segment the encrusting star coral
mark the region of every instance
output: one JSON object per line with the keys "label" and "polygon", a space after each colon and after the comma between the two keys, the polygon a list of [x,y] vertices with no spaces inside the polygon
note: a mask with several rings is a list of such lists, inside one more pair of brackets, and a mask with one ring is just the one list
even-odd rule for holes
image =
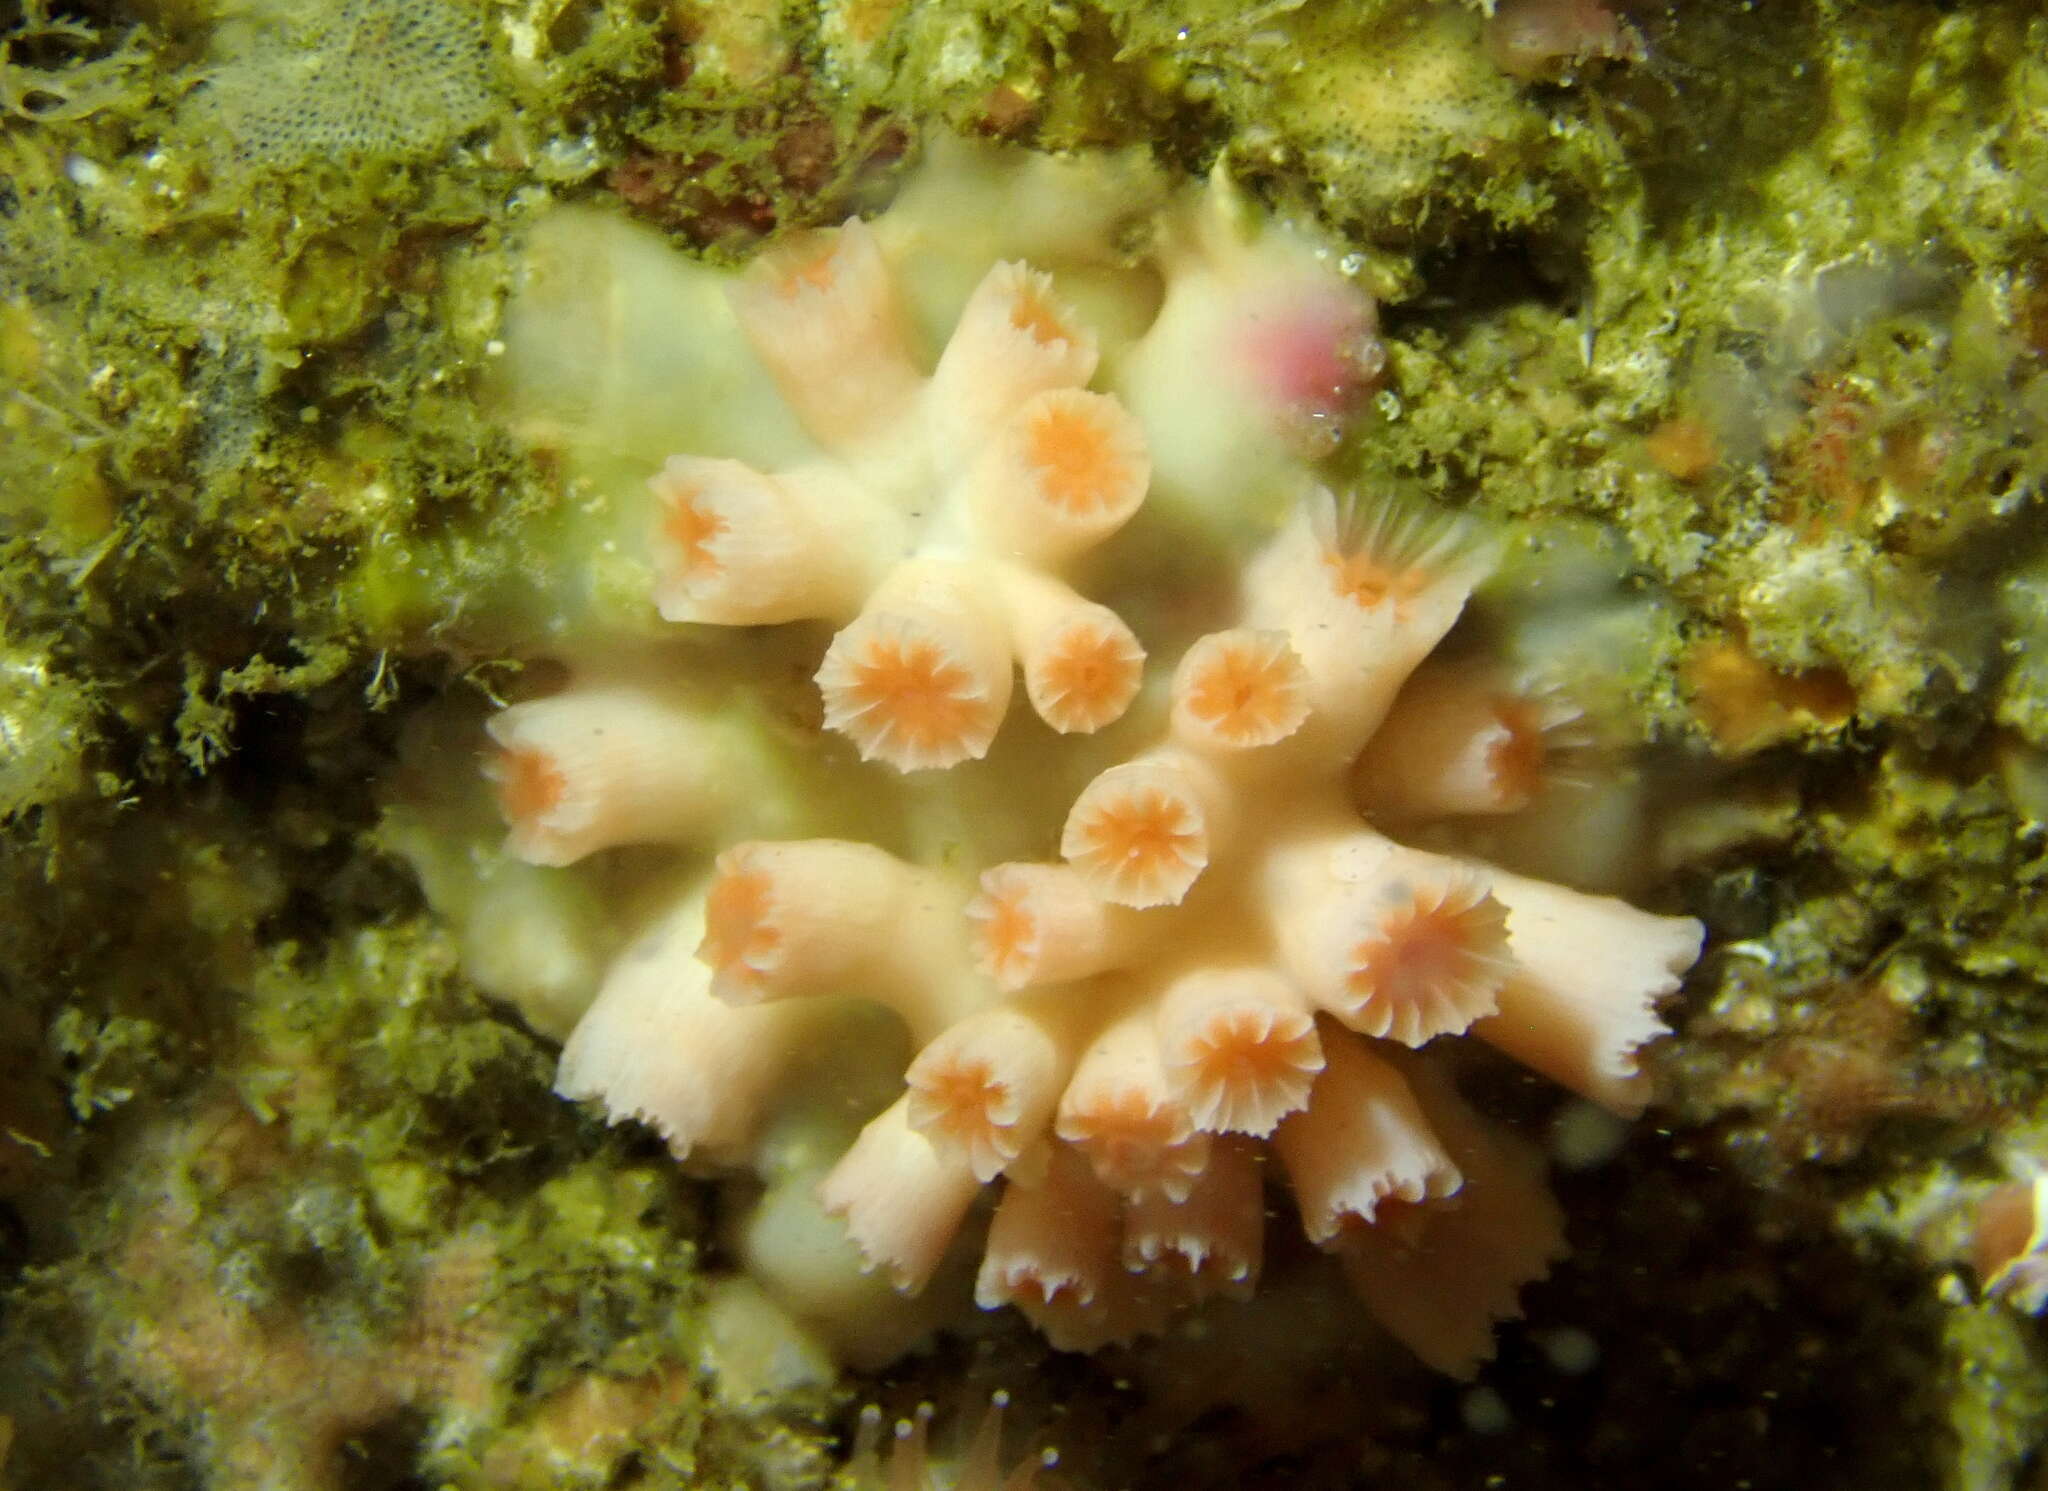
{"label": "encrusting star coral", "polygon": [[[1287,1187],[1308,1240],[1336,1254],[1370,1312],[1432,1367],[1464,1374],[1490,1352],[1492,1326],[1564,1247],[1534,1148],[1465,1105],[1434,1048],[1471,1033],[1589,1100],[1628,1115],[1644,1100],[1635,1052],[1664,1030],[1654,1009],[1699,954],[1700,925],[1400,842],[1380,829],[1520,810],[1543,785],[1559,707],[1434,654],[1488,568],[1487,545],[1448,519],[1387,498],[1331,495],[1313,469],[1380,370],[1373,305],[1295,230],[1257,221],[1223,181],[1175,192],[1129,158],[1030,159],[942,146],[888,214],[788,240],[737,276],[679,263],[616,223],[567,216],[542,232],[533,281],[509,320],[513,420],[581,461],[598,526],[590,594],[561,602],[529,650],[567,664],[567,683],[495,714],[489,768],[516,858],[597,885],[625,942],[592,998],[575,985],[595,956],[476,962],[545,1029],[586,1004],[563,1049],[558,1090],[659,1130],[679,1158],[746,1166],[819,1064],[861,1043],[834,1023],[854,1001],[892,1010],[912,1043],[900,1091],[831,1162],[816,1195],[872,1270],[906,1295],[926,1288],[992,1186],[975,1299],[1019,1308],[1060,1349],[1087,1350],[1161,1329],[1183,1307],[1256,1289],[1269,1193]],[[436,898],[477,922],[489,891],[456,898],[425,875]],[[678,381],[599,403],[645,370]],[[680,852],[657,863],[602,853],[648,843]],[[671,410],[684,448],[658,448]],[[1017,671],[1033,718],[1009,708]]]}

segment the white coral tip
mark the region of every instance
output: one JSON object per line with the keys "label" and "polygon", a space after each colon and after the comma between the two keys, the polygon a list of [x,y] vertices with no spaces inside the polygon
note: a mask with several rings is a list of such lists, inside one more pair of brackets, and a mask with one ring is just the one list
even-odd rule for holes
{"label": "white coral tip", "polygon": [[1008,706],[1013,668],[1002,621],[973,590],[970,578],[933,566],[905,566],[871,597],[867,610],[834,638],[817,673],[828,727],[848,736],[866,759],[879,760],[904,772],[948,767],[986,754]]}
{"label": "white coral tip", "polygon": [[1027,695],[1038,716],[1060,733],[1090,733],[1119,719],[1135,698],[1142,680],[1145,652],[1128,625],[1107,608],[1084,601],[1027,640],[1020,650]]}
{"label": "white coral tip", "polygon": [[942,1260],[980,1186],[964,1154],[942,1150],[909,1124],[907,1096],[870,1122],[819,1187],[825,1211],[843,1219],[868,1268],[883,1268],[897,1289],[914,1294],[924,1287]]}
{"label": "white coral tip", "polygon": [[1327,1243],[1345,1227],[1373,1223],[1383,1202],[1417,1203],[1452,1195],[1463,1182],[1459,1171],[1442,1146],[1397,1067],[1373,1054],[1356,1035],[1326,1030],[1323,1050],[1326,1063],[1306,1107],[1285,1119],[1273,1140],[1292,1181],[1304,1231],[1312,1242]]}
{"label": "white coral tip", "polygon": [[1327,997],[1328,1006],[1347,1024],[1364,1033],[1417,1047],[1439,1035],[1460,1033],[1496,1010],[1499,992],[1510,974],[1506,911],[1477,877],[1453,870],[1438,874],[1409,869],[1353,894],[1332,932],[1338,943],[1331,951],[1341,976]]}
{"label": "white coral tip", "polygon": [[1177,978],[1159,999],[1156,1024],[1168,1085],[1202,1130],[1267,1136],[1286,1115],[1303,1106],[1324,1060],[1314,1022],[1302,995],[1291,984],[1261,968],[1199,969]]}
{"label": "white coral tip", "polygon": [[768,476],[735,461],[673,455],[647,485],[658,503],[653,535],[656,607],[666,620],[736,625],[776,623],[849,611],[855,583],[850,556],[832,542],[794,486],[802,478]]}
{"label": "white coral tip", "polygon": [[1130,762],[1104,771],[1081,792],[1070,810],[1062,832],[1061,853],[1102,896],[1133,908],[1178,904],[1208,865],[1211,851],[1211,796],[1197,768],[1171,758]]}
{"label": "white coral tip", "polygon": [[1006,1006],[980,1011],[950,1026],[918,1053],[906,1073],[908,1122],[939,1146],[965,1153],[978,1180],[985,1182],[1010,1169],[1045,1132],[1072,1060],[1059,1012],[1039,1005],[1028,1009]]}
{"label": "white coral tip", "polygon": [[1308,715],[1310,707],[1307,672],[1284,631],[1239,628],[1207,635],[1188,649],[1176,670],[1172,687],[1174,728],[1181,739],[1214,749],[1243,750],[1274,744],[1297,732]]}
{"label": "white coral tip", "polygon": [[742,326],[790,406],[810,433],[827,446],[843,447],[903,416],[921,382],[908,354],[906,332],[890,274],[873,234],[856,218],[838,229],[800,235],[758,258],[732,290],[732,303]]}
{"label": "white coral tip", "polygon": [[726,755],[719,734],[700,709],[643,688],[620,686],[576,689],[511,706],[492,717],[485,727],[498,748],[486,766],[508,826],[511,850],[529,863],[560,866],[609,846],[691,836],[716,818],[720,797],[719,764]]}
{"label": "white coral tip", "polygon": [[1082,387],[1093,374],[1098,354],[1093,333],[1059,299],[1049,276],[1022,263],[1006,262],[993,266],[970,296],[941,355],[932,382],[933,433],[943,466],[952,462],[1007,420],[1027,399],[1046,390]]}

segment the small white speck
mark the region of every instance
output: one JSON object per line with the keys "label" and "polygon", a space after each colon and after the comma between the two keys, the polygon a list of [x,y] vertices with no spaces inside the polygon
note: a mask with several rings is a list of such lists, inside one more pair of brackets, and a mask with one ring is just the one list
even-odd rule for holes
{"label": "small white speck", "polygon": [[1764,943],[1753,941],[1739,941],[1723,945],[1724,953],[1745,958],[1754,961],[1766,969],[1773,968],[1777,961],[1776,952]]}
{"label": "small white speck", "polygon": [[494,357],[503,356],[506,350],[506,345],[502,340],[492,339],[485,344],[484,351],[487,356]]}

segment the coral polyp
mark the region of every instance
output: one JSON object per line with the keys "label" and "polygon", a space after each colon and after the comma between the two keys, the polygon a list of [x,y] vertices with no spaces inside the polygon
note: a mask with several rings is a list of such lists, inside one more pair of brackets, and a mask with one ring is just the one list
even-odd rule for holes
{"label": "coral polyp", "polygon": [[[848,1002],[888,1008],[911,1044],[896,1100],[820,1153],[816,1200],[852,1244],[843,1255],[908,1294],[932,1285],[960,1233],[981,1237],[975,1301],[1020,1310],[1058,1347],[1084,1351],[1153,1331],[1208,1298],[1252,1295],[1263,1264],[1266,1193],[1291,1188],[1307,1240],[1338,1255],[1381,1321],[1432,1365],[1461,1374],[1490,1352],[1491,1324],[1564,1248],[1530,1145],[1464,1105],[1437,1049],[1475,1034],[1588,1098],[1630,1112],[1642,1098],[1634,1057],[1699,947],[1700,927],[1394,841],[1373,825],[1515,811],[1542,784],[1545,704],[1442,668],[1423,671],[1492,561],[1487,542],[1409,500],[1333,497],[1312,464],[1361,390],[1374,309],[1303,235],[1251,213],[1223,181],[1171,193],[1131,162],[1083,158],[1057,164],[942,148],[891,213],[789,240],[722,285],[729,318],[694,330],[701,345],[753,361],[776,404],[620,480],[610,533],[637,555],[641,600],[536,645],[569,663],[569,682],[490,721],[510,853],[548,867],[632,843],[674,851],[622,904],[642,921],[565,1043],[559,1090],[658,1129],[679,1158],[734,1163],[804,1106],[801,1071],[891,1059],[839,1033]],[[1132,212],[1054,240],[1032,226],[955,258],[944,204],[966,187],[1014,193],[1048,170],[1083,204],[1102,172],[1127,180]],[[945,279],[958,297],[913,313],[917,289]],[[1198,348],[1217,369],[1207,394],[1180,357]],[[1185,558],[1162,573],[1145,557],[1170,544]],[[1020,670],[1034,720],[1008,708]]]}

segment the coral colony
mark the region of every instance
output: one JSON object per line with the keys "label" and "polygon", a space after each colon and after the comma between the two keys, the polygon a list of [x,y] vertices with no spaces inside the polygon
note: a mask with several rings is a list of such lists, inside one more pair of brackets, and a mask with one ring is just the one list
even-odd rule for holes
{"label": "coral colony", "polygon": [[[818,1188],[866,1264],[907,1294],[923,1289],[992,1185],[976,1300],[1019,1308],[1059,1348],[1085,1350],[1159,1329],[1182,1307],[1256,1288],[1268,1192],[1286,1188],[1308,1239],[1335,1253],[1371,1312],[1433,1367],[1466,1373],[1489,1352],[1492,1325],[1562,1249],[1561,1222],[1531,1147],[1464,1105],[1434,1049],[1467,1032],[1613,1111],[1641,1107],[1635,1052],[1664,1029],[1653,1009],[1698,955],[1700,926],[1399,842],[1375,827],[1517,811],[1543,786],[1553,709],[1466,667],[1431,660],[1486,568],[1484,547],[1444,520],[1316,486],[1307,462],[1380,371],[1371,303],[1290,230],[1254,222],[1222,183],[1139,204],[1141,249],[1085,184],[1111,167],[947,156],[895,213],[791,240],[730,281],[729,314],[806,438],[777,463],[673,453],[645,484],[646,599],[689,640],[675,664],[598,665],[570,646],[571,682],[491,718],[492,771],[516,856],[553,867],[629,843],[679,845],[700,866],[617,959],[563,1051],[559,1090],[657,1127],[677,1154],[741,1162],[819,1002],[874,1000],[899,1015],[914,1048],[899,1097],[864,1127]],[[929,362],[908,306],[946,171],[1000,203],[1075,191],[1075,217],[1102,225],[984,268]],[[809,755],[777,746],[683,675],[727,634],[736,646],[772,627],[815,684]],[[885,846],[840,834],[851,794],[941,826]],[[1244,555],[1212,582],[1196,559],[1163,570],[1145,542]]]}

